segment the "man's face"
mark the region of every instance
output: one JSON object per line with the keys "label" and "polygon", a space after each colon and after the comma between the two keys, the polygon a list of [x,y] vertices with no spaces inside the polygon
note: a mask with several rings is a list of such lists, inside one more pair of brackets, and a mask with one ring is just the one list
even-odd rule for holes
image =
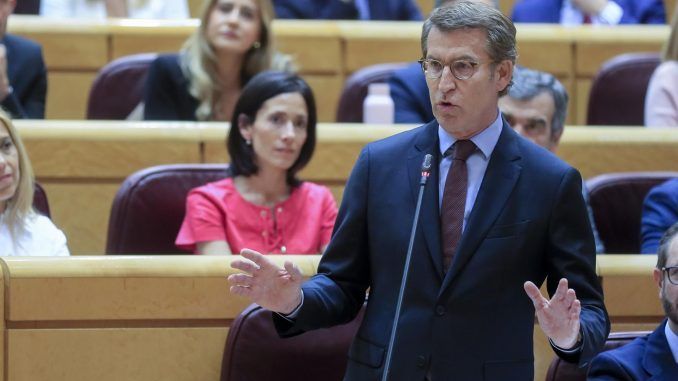
{"label": "man's face", "polygon": [[0,39],[4,38],[6,31],[7,24],[7,20],[9,16],[13,11],[17,0],[0,0]]}
{"label": "man's face", "polygon": [[[654,277],[659,289],[659,294],[665,313],[669,320],[670,326],[673,331],[678,333],[678,285],[671,283],[668,278],[668,274],[658,269],[654,269]],[[668,257],[665,267],[678,266],[678,237],[674,237],[669,244]]]}
{"label": "man's face", "polygon": [[[486,31],[479,29],[461,29],[448,32],[441,31],[434,26],[429,33],[427,44],[427,59],[433,59],[445,64],[441,77],[436,79],[426,78],[434,115],[441,127],[458,139],[466,139],[478,133],[490,125],[497,116],[497,106],[498,92],[504,89],[510,81],[513,65],[509,60],[493,65],[490,58],[485,49],[486,43]],[[469,78],[464,80],[456,79],[450,69],[450,64],[458,60],[466,60],[477,64],[475,73]]]}
{"label": "man's face", "polygon": [[552,126],[552,122],[555,111],[555,105],[552,96],[547,92],[542,92],[530,100],[519,100],[506,95],[499,99],[499,107],[509,125],[522,136],[547,149],[555,152],[561,135],[553,136]]}

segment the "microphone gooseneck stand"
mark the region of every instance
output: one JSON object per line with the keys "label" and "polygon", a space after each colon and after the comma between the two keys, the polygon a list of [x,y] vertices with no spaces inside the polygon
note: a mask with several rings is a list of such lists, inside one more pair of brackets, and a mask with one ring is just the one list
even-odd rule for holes
{"label": "microphone gooseneck stand", "polygon": [[414,240],[418,222],[424,189],[431,171],[432,154],[426,154],[421,169],[421,174],[420,185],[412,227],[405,263],[404,270],[402,277],[396,308],[396,310],[392,326],[387,353],[384,369],[382,376],[381,381],[388,381],[388,376],[396,334],[398,321],[399,319],[410,266],[411,259]]}

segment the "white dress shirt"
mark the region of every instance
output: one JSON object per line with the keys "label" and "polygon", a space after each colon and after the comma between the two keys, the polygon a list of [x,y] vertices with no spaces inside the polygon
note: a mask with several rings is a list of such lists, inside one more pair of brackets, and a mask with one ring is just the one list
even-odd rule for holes
{"label": "white dress shirt", "polygon": [[[623,9],[616,2],[609,0],[603,9],[598,15],[591,17],[591,24],[598,25],[618,25],[623,15]],[[584,23],[584,14],[572,4],[571,0],[564,0],[561,10],[561,17],[560,21],[562,25],[580,25]]]}

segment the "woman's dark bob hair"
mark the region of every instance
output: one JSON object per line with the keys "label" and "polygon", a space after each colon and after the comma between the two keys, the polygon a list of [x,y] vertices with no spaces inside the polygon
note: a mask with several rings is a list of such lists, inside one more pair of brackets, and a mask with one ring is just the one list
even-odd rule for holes
{"label": "woman's dark bob hair", "polygon": [[299,93],[304,98],[307,108],[308,115],[306,140],[297,159],[287,172],[287,183],[292,186],[297,186],[300,182],[295,175],[307,165],[311,158],[315,147],[317,115],[315,101],[312,91],[306,82],[298,75],[286,72],[274,71],[265,71],[256,75],[246,84],[236,104],[231,121],[230,131],[227,140],[227,147],[231,160],[230,173],[233,177],[241,175],[247,177],[257,173],[258,168],[255,162],[253,147],[247,144],[240,132],[239,121],[243,114],[253,125],[257,113],[263,104],[269,99],[284,93]]}

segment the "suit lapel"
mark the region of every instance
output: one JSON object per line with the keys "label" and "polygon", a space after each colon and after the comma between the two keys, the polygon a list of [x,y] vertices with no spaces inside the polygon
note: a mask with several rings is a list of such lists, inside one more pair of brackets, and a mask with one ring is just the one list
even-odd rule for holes
{"label": "suit lapel", "polygon": [[442,279],[442,265],[440,241],[440,225],[438,201],[439,157],[439,151],[437,133],[438,123],[434,120],[426,125],[417,136],[413,147],[409,153],[407,161],[410,187],[414,203],[416,203],[419,190],[419,183],[421,176],[421,165],[426,154],[433,154],[431,174],[425,187],[418,226],[417,234],[423,234],[433,266],[436,268],[437,275]]}
{"label": "suit lapel", "polygon": [[520,175],[521,168],[519,164],[520,156],[515,133],[504,123],[498,142],[493,151],[472,210],[463,233],[452,264],[444,280],[441,290],[441,295],[459,274],[472,256],[503,208]]}
{"label": "suit lapel", "polygon": [[648,338],[643,359],[643,366],[647,373],[652,376],[649,380],[655,381],[674,380],[678,380],[678,367],[675,362],[664,331],[667,323],[666,319]]}

